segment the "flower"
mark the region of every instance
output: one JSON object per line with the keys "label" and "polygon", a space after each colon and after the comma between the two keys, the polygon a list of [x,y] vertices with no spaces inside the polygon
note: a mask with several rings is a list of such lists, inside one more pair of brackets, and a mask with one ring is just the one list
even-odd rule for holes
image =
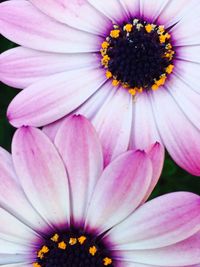
{"label": "flower", "polygon": [[87,0],[57,1],[53,0],[43,1],[38,0],[24,1],[11,0],[0,4],[0,31],[6,37],[22,46],[10,50],[2,54],[0,60],[0,78],[5,83],[18,88],[27,88],[16,96],[9,106],[7,114],[9,121],[16,127],[27,125],[39,127],[52,123],[73,112],[83,114],[92,121],[98,132],[106,154],[105,163],[107,164],[118,155],[128,149],[144,149],[157,141],[165,145],[169,153],[178,165],[194,175],[200,175],[200,120],[199,116],[200,90],[199,84],[200,58],[200,37],[199,20],[200,4],[198,0],[159,0]]}
{"label": "flower", "polygon": [[161,145],[155,144],[148,153],[140,151],[128,151],[119,156],[104,169],[101,145],[94,129],[85,117],[72,115],[60,128],[55,139],[55,145],[41,130],[31,127],[22,127],[16,131],[12,144],[12,156],[1,148],[0,153],[0,183],[0,223],[1,227],[0,240],[0,266],[40,267],[97,266],[119,267],[136,266],[188,266],[200,263],[200,197],[194,194],[186,192],[171,193],[152,200],[143,204],[153,189],[159,175],[163,160],[160,156]]}

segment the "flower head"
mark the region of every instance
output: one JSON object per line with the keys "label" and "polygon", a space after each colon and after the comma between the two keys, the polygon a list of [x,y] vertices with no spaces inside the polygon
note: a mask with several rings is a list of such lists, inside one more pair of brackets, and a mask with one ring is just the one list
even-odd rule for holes
{"label": "flower head", "polygon": [[[43,126],[54,122],[73,112],[80,113],[91,119],[100,136],[104,151],[105,165],[128,148],[133,149],[144,149],[157,141],[164,144],[172,158],[183,168],[195,175],[200,175],[200,130],[199,108],[200,98],[199,94],[200,48],[199,16],[200,4],[198,0],[161,0],[157,1],[153,0],[74,0],[68,1],[12,0],[0,4],[0,30],[3,35],[22,46],[10,50],[2,54],[0,58],[0,77],[3,82],[18,88],[27,88],[17,95],[10,105],[7,114],[10,121],[14,126],[19,127],[24,125]],[[56,133],[54,126],[50,126],[52,131]]]}
{"label": "flower head", "polygon": [[188,266],[200,263],[200,197],[194,194],[186,192],[171,193],[144,203],[153,189],[158,178],[163,163],[162,148],[159,144],[155,144],[147,153],[140,151],[132,151],[126,152],[119,156],[104,169],[100,142],[94,129],[84,117],[78,116],[72,116],[59,128],[54,145],[45,134],[38,129],[30,127],[24,127],[17,130],[12,143],[12,156],[7,152],[0,150],[0,183],[0,229],[0,262],[2,266],[54,267],[83,266],[92,267],[163,266]]}

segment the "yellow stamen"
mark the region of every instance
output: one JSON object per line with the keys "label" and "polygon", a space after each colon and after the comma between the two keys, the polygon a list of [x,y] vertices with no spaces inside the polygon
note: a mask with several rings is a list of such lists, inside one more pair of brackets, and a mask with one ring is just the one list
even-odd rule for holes
{"label": "yellow stamen", "polygon": [[149,34],[153,29],[153,28],[151,24],[147,24],[145,27],[146,30]]}
{"label": "yellow stamen", "polygon": [[75,245],[77,243],[77,239],[75,238],[70,238],[69,243],[71,245]]}
{"label": "yellow stamen", "polygon": [[37,263],[33,263],[33,267],[41,267],[41,265],[36,262]]}
{"label": "yellow stamen", "polygon": [[156,81],[155,82],[155,83],[158,87],[162,85],[164,85],[164,84],[166,80],[166,76],[164,74],[161,78],[160,76],[160,79]]}
{"label": "yellow stamen", "polygon": [[98,249],[94,246],[93,246],[89,248],[89,253],[93,256],[96,254],[97,250]]}
{"label": "yellow stamen", "polygon": [[58,247],[63,250],[65,250],[67,246],[65,242],[63,241],[59,243],[58,242]]}
{"label": "yellow stamen", "polygon": [[124,30],[128,31],[126,32],[131,32],[133,27],[133,25],[131,24],[127,24],[124,26]]}
{"label": "yellow stamen", "polygon": [[57,242],[58,242],[59,236],[60,235],[56,234],[51,238],[52,241]]}
{"label": "yellow stamen", "polygon": [[105,267],[106,266],[112,264],[112,259],[107,257],[103,259]]}
{"label": "yellow stamen", "polygon": [[155,91],[160,87],[156,84],[155,83],[152,87],[152,90]]}
{"label": "yellow stamen", "polygon": [[174,65],[170,64],[166,69],[166,73],[171,74],[174,68]]}
{"label": "yellow stamen", "polygon": [[134,88],[130,89],[128,91],[131,95],[135,96],[136,94],[136,89]]}
{"label": "yellow stamen", "polygon": [[162,25],[158,27],[158,29],[157,33],[159,34],[163,34],[165,30],[164,26]]}
{"label": "yellow stamen", "polygon": [[106,68],[108,64],[108,63],[110,59],[111,58],[107,55],[106,55],[102,58],[101,62],[103,66],[104,65]]}
{"label": "yellow stamen", "polygon": [[119,85],[119,81],[115,79],[113,79],[112,84],[114,86],[118,86]]}
{"label": "yellow stamen", "polygon": [[120,30],[114,29],[116,30],[112,30],[110,33],[110,36],[113,38],[118,38],[120,33]]}
{"label": "yellow stamen", "polygon": [[47,246],[43,246],[38,253],[39,254],[37,254],[40,259],[42,259],[44,256],[44,254],[49,252],[49,248]]}
{"label": "yellow stamen", "polygon": [[110,71],[106,71],[106,75],[107,79],[111,78],[112,77],[112,73]]}
{"label": "yellow stamen", "polygon": [[79,243],[82,245],[84,243],[87,238],[84,236],[80,236],[78,239]]}
{"label": "yellow stamen", "polygon": [[103,49],[107,49],[109,47],[109,43],[105,41],[104,41],[101,46],[102,46]]}
{"label": "yellow stamen", "polygon": [[172,49],[172,46],[169,42],[166,46],[167,51],[168,50]]}
{"label": "yellow stamen", "polygon": [[142,93],[143,92],[143,88],[141,87],[139,88],[137,88],[137,92]]}

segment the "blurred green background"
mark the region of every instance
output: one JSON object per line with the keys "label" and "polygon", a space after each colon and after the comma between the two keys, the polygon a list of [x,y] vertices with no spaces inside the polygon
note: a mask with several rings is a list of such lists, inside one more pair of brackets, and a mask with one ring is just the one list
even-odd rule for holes
{"label": "blurred green background", "polygon": [[[156,196],[161,195],[165,193],[176,191],[188,191],[200,194],[200,177],[196,177],[189,174],[177,166],[172,160],[166,152],[166,157],[164,167],[161,178],[151,197],[153,198]],[[19,91],[18,89],[12,88],[5,85],[1,83],[0,96],[0,145],[9,151],[10,151],[11,141],[15,130],[8,122],[6,115],[6,111],[7,107],[10,102]],[[15,46],[16,45],[2,37],[0,39],[0,53]]]}

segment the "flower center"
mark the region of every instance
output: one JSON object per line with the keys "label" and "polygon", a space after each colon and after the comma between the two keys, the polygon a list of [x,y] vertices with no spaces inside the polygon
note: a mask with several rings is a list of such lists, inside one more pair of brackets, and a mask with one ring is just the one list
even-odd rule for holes
{"label": "flower center", "polygon": [[175,52],[170,41],[171,37],[169,33],[165,30],[164,26],[160,26],[136,19],[134,19],[132,23],[123,24],[122,26],[117,25],[113,25],[113,28],[110,32],[110,34],[103,43],[100,51],[102,56],[101,62],[106,71],[106,76],[108,79],[112,79],[113,86],[117,86],[120,84],[130,92],[134,96],[137,92],[141,93],[145,90],[156,90],[165,83],[168,77],[172,72],[174,67],[173,63],[173,59]]}
{"label": "flower center", "polygon": [[41,245],[36,253],[36,257],[32,267],[53,267],[57,266],[62,267],[86,267],[99,267],[106,266],[113,267],[113,261],[110,255],[110,253],[106,246],[100,238],[90,234],[87,234],[81,231],[77,230],[72,230],[74,231],[69,231],[57,233],[54,233],[48,237],[43,239]]}

